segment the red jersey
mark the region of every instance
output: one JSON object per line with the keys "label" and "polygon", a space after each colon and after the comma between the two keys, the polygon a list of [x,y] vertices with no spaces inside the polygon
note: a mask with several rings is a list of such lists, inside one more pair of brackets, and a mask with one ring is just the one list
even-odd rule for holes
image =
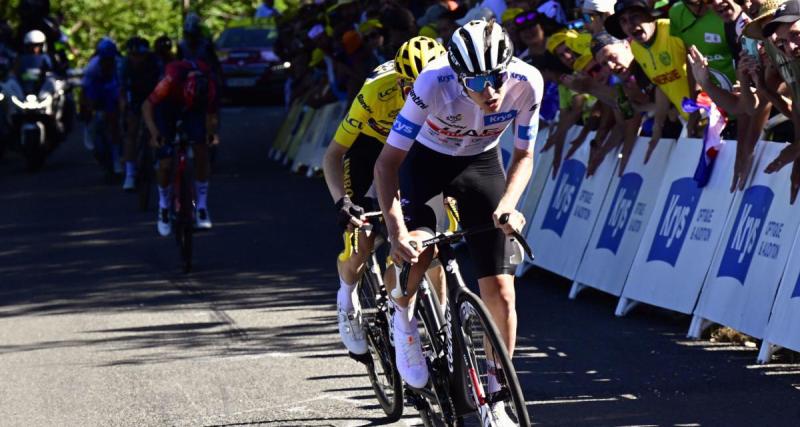
{"label": "red jersey", "polygon": [[158,84],[148,98],[151,104],[156,105],[162,102],[166,101],[177,106],[190,107],[193,101],[191,98],[192,92],[187,84],[193,71],[198,71],[204,75],[208,83],[208,89],[207,104],[205,110],[208,113],[215,113],[217,108],[216,97],[216,88],[213,79],[210,78],[210,69],[207,64],[201,61],[193,61],[184,60],[180,61],[173,61],[166,66],[164,78]]}

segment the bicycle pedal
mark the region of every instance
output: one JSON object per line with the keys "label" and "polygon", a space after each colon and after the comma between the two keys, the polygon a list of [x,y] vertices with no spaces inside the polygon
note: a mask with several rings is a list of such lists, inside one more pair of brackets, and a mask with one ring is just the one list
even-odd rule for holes
{"label": "bicycle pedal", "polygon": [[371,355],[368,352],[364,354],[359,355],[351,352],[348,352],[350,358],[356,361],[364,364],[368,366],[370,366],[373,364],[373,360]]}

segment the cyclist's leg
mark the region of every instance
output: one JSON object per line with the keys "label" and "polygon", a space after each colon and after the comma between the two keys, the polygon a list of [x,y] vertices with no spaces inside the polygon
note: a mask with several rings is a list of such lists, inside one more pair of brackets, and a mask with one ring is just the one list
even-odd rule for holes
{"label": "cyclist's leg", "polygon": [[[510,262],[511,248],[505,235],[499,229],[477,234],[466,238],[478,280],[482,299],[489,310],[511,355],[515,345],[517,321],[516,317],[513,267]],[[451,186],[452,195],[457,199],[462,223],[466,229],[491,223],[493,214],[505,190],[505,176],[495,149],[481,155]]]}
{"label": "cyclist's leg", "polygon": [[185,129],[189,136],[189,140],[193,142],[192,148],[194,153],[194,181],[196,198],[197,222],[197,226],[201,228],[211,228],[211,223],[210,216],[208,212],[208,197],[211,168],[209,148],[207,141],[206,124],[206,115],[204,111],[199,113],[189,113],[184,116],[184,123]]}
{"label": "cyclist's leg", "polygon": [[[360,206],[367,212],[377,209],[377,203],[372,186],[374,166],[383,144],[376,139],[361,133],[344,155],[343,164],[343,181],[344,191],[354,204]],[[337,268],[340,280],[340,287],[337,299],[339,305],[348,311],[352,311],[353,303],[356,299],[355,288],[363,270],[363,266],[371,252],[374,238],[368,239],[363,231],[358,237],[359,244],[358,253],[351,256],[343,263],[340,257],[337,261]],[[367,245],[362,248],[361,245]]]}
{"label": "cyclist's leg", "polygon": [[132,189],[135,181],[136,169],[137,138],[139,132],[139,128],[142,122],[140,114],[137,114],[137,109],[136,105],[131,105],[129,109],[126,113],[126,126],[125,143],[123,157],[125,165],[125,189]]}
{"label": "cyclist's leg", "polygon": [[175,136],[175,120],[176,118],[169,108],[159,105],[155,108],[154,118],[160,134],[165,140],[163,146],[156,150],[155,157],[158,164],[156,176],[159,198],[159,204],[157,222],[159,233],[163,236],[169,235],[171,228],[171,224],[169,216],[172,203],[172,196],[171,173],[174,148],[171,144]]}

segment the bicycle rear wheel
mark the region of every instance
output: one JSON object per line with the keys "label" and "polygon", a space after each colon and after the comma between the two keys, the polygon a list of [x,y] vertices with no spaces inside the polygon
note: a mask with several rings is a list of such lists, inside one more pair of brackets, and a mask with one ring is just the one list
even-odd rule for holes
{"label": "bicycle rear wheel", "polygon": [[194,204],[189,186],[190,181],[185,174],[181,177],[180,188],[176,190],[179,191],[179,209],[177,213],[176,224],[176,238],[178,243],[182,264],[183,273],[189,273],[192,269],[193,235],[193,218]]}
{"label": "bicycle rear wheel", "polygon": [[395,365],[395,353],[389,334],[389,319],[388,300],[385,292],[378,284],[373,272],[366,270],[359,285],[359,298],[363,325],[365,326],[371,363],[366,364],[369,378],[376,396],[389,421],[393,422],[399,420],[403,412],[403,385]]}
{"label": "bicycle rear wheel", "polygon": [[[148,145],[140,146],[140,154],[138,158],[136,181],[136,188],[138,195],[139,209],[144,212],[148,210],[151,197],[153,190],[153,176],[154,176],[152,152]],[[146,144],[146,141],[140,141],[140,144]]]}
{"label": "bicycle rear wheel", "polygon": [[[505,345],[483,302],[472,292],[461,292],[457,302],[457,312],[468,358],[467,375],[467,396],[473,401],[482,417],[489,409],[489,405],[502,402],[507,416],[519,426],[530,426],[530,420],[522,391],[512,362]],[[489,391],[489,370],[494,371],[499,389]]]}

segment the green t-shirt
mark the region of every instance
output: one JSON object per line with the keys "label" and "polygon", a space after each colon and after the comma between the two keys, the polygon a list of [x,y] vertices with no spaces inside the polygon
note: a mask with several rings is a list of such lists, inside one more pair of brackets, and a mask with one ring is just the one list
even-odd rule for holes
{"label": "green t-shirt", "polygon": [[709,67],[722,88],[731,89],[736,79],[733,53],[729,46],[728,36],[724,22],[717,14],[710,10],[700,17],[695,16],[682,1],[673,5],[669,11],[670,27],[670,34],[682,39],[688,51],[689,47],[693,44],[708,59]]}

